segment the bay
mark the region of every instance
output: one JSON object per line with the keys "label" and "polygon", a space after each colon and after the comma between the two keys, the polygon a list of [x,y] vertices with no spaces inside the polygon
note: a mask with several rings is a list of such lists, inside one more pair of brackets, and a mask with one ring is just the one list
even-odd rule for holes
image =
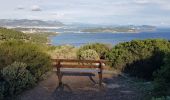
{"label": "bay", "polygon": [[122,42],[126,42],[128,41],[135,40],[152,39],[156,39],[158,38],[170,40],[170,28],[158,28],[157,30],[148,32],[131,33],[88,33],[72,32],[66,32],[68,33],[62,32],[58,35],[50,38],[51,40],[52,45],[68,45],[79,46],[91,43],[102,43],[115,45]]}

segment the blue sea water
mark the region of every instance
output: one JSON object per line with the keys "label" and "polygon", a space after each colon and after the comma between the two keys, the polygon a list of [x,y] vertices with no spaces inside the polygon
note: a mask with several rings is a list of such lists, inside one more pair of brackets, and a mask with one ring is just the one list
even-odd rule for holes
{"label": "blue sea water", "polygon": [[67,44],[75,46],[79,46],[90,43],[103,43],[115,45],[122,42],[126,42],[128,41],[135,40],[152,39],[159,38],[166,39],[170,40],[170,28],[160,28],[156,30],[151,32],[147,32],[133,33],[119,33],[113,34],[115,33],[79,33],[74,32],[64,33],[64,32],[59,34],[59,35],[52,37],[51,36],[52,44],[55,45],[63,45]]}

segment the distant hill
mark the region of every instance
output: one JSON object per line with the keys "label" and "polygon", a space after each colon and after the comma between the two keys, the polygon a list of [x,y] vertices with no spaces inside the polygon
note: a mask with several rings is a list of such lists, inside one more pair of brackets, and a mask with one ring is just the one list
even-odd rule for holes
{"label": "distant hill", "polygon": [[144,25],[140,26],[129,25],[125,26],[118,26],[104,27],[87,28],[81,31],[84,32],[90,32],[95,33],[102,32],[117,33],[122,33],[120,32],[127,33],[135,33],[147,31],[153,31],[157,28],[154,26]]}
{"label": "distant hill", "polygon": [[13,29],[9,29],[0,27],[0,43],[6,41],[15,40],[19,41],[17,40],[23,41],[36,43],[45,44],[50,42],[51,41],[47,38],[50,36],[58,35],[56,33],[52,32],[43,32],[34,34],[30,33],[25,34],[25,33],[18,31],[17,31]]}
{"label": "distant hill", "polygon": [[17,20],[5,19],[0,19],[0,26],[3,27],[57,27],[65,25],[64,24],[58,21],[48,21],[36,20],[22,19]]}

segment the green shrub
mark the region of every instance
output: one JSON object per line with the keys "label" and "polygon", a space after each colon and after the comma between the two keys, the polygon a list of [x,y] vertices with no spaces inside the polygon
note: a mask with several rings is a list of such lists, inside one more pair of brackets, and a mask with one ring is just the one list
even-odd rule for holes
{"label": "green shrub", "polygon": [[56,35],[56,33],[50,32],[33,33],[35,34],[29,33],[31,34],[27,33],[24,33],[20,31],[16,31],[16,29],[14,30],[15,29],[11,29],[1,28],[0,26],[0,42],[3,41],[18,40],[33,42],[34,43],[45,44],[49,42],[50,42],[49,38],[47,37]]}
{"label": "green shrub", "polygon": [[163,97],[157,98],[153,97],[152,100],[170,100],[170,97]]}
{"label": "green shrub", "polygon": [[32,74],[26,69],[27,67],[27,65],[25,63],[15,62],[14,63],[4,68],[1,73],[2,73],[2,75],[6,83],[7,85],[8,83],[8,88],[4,89],[7,91],[8,91],[9,95],[14,95],[19,93],[23,91],[23,90],[28,88],[34,85],[35,85],[35,81],[36,81]]}
{"label": "green shrub", "polygon": [[50,50],[50,54],[52,58],[59,59],[77,59],[77,48],[74,47],[69,45],[65,45],[63,46],[57,46],[54,48],[53,46],[53,50]]}
{"label": "green shrub", "polygon": [[0,100],[3,100],[5,95],[5,83],[4,80],[3,82],[1,78],[0,83]]}
{"label": "green shrub", "polygon": [[112,48],[113,49],[109,52],[108,52],[106,57],[112,62],[111,64],[114,68],[128,73],[131,75],[136,76],[142,78],[148,79],[152,79],[152,73],[159,68],[163,64],[164,52],[162,52],[163,50],[170,49],[170,44],[167,40],[157,39],[150,39],[146,40],[134,40],[130,42],[121,43]]}
{"label": "green shrub", "polygon": [[170,52],[168,53],[167,53],[164,59],[164,64],[161,68],[161,69],[155,72],[154,75],[155,79],[154,80],[154,87],[153,94],[156,96],[170,96]]}
{"label": "green shrub", "polygon": [[29,40],[29,36],[28,36],[25,34],[21,32],[13,30],[12,29],[0,28],[0,41],[14,40],[16,39],[19,40]]}
{"label": "green shrub", "polygon": [[45,44],[50,42],[50,39],[47,37],[54,36],[57,34],[54,32],[55,33],[51,32],[39,32],[41,33],[38,32],[33,34],[31,33],[27,33],[27,35],[30,39],[31,42],[38,43],[43,44],[41,43]]}
{"label": "green shrub", "polygon": [[[0,81],[0,100],[6,100],[6,96],[7,97],[11,96],[8,94],[10,94],[9,89],[9,84],[4,80],[6,79],[1,78]],[[1,74],[1,76],[2,76],[2,75]]]}
{"label": "green shrub", "polygon": [[108,53],[110,49],[109,45],[98,43],[93,43],[95,44],[90,44],[80,47],[79,51],[78,52],[78,56],[80,52],[86,50],[91,49],[95,50],[98,54],[100,58],[101,59],[105,59],[107,51]]}
{"label": "green shrub", "polygon": [[84,60],[99,60],[100,59],[98,54],[95,50],[89,49],[87,50],[81,51],[78,56],[79,59]]}
{"label": "green shrub", "polygon": [[0,44],[0,70],[1,70],[5,67],[3,66],[7,66],[15,62],[15,61],[20,62],[26,63],[28,66],[27,68],[31,73],[33,75],[38,79],[40,78],[42,74],[43,74],[51,69],[51,62],[50,58],[47,54],[43,52],[43,50],[39,48],[40,47],[35,44],[22,42],[23,41],[9,41]]}

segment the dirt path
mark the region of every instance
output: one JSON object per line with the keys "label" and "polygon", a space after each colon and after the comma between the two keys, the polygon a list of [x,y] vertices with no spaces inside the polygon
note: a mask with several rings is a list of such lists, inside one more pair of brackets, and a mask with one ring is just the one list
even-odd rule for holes
{"label": "dirt path", "polygon": [[[63,88],[57,88],[58,84],[57,76],[54,74],[47,79],[47,80],[40,82],[38,86],[32,89],[25,92],[19,96],[20,100],[142,100],[143,96],[141,91],[133,85],[133,82],[129,81],[129,79],[120,76],[116,76],[112,74],[102,76],[104,77],[103,82],[104,80],[104,89],[101,91],[98,86],[98,85],[93,82],[86,76],[64,76],[63,79],[64,84]],[[98,78],[97,74],[96,76],[92,78],[97,82]]]}

